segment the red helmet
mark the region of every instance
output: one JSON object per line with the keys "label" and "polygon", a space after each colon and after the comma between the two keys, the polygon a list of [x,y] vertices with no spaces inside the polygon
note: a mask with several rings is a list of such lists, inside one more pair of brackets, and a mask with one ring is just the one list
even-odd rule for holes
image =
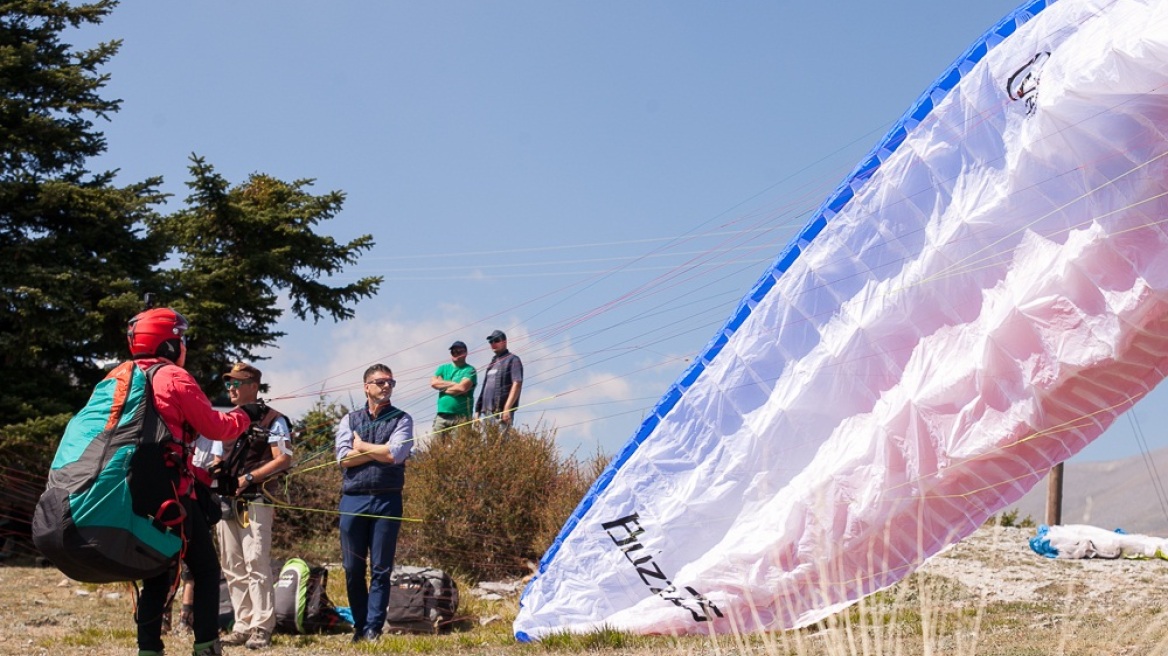
{"label": "red helmet", "polygon": [[[184,340],[184,335],[189,325],[187,320],[180,314],[169,308],[154,308],[140,313],[130,320],[127,333],[130,352],[133,357],[142,357],[159,356],[174,360],[178,355],[178,341]],[[174,344],[166,345],[170,340],[175,340]]]}

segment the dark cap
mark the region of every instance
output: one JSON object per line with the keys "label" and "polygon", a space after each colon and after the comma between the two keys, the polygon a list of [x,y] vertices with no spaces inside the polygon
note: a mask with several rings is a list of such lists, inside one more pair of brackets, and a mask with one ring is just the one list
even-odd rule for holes
{"label": "dark cap", "polygon": [[222,375],[223,380],[233,379],[248,381],[260,382],[262,374],[260,370],[244,362],[238,362],[234,364],[229,372]]}
{"label": "dark cap", "polygon": [[494,330],[487,338],[487,342],[493,342],[499,340],[507,340],[505,333],[500,330]]}
{"label": "dark cap", "polygon": [[453,351],[457,349],[467,350],[467,346],[464,342],[460,341],[456,341],[449,346],[449,350]]}

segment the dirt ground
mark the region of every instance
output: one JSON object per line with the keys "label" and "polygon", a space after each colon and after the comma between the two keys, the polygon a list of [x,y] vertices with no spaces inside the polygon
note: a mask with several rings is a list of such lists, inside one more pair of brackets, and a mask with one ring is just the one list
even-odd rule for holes
{"label": "dirt ground", "polygon": [[[880,609],[878,603],[917,604],[903,630],[877,629],[874,642],[856,620],[803,632],[788,632],[751,640],[699,638],[630,643],[618,651],[646,656],[669,653],[848,654],[1141,654],[1168,653],[1168,562],[1161,560],[1053,560],[1035,555],[1026,544],[1034,529],[983,528],[965,541],[936,556],[925,565],[912,594],[894,588],[881,594],[886,601],[868,604],[885,617],[894,617],[893,608]],[[125,585],[96,586],[72,582],[50,567],[0,565],[0,654],[91,654],[97,656],[135,653],[130,593]],[[394,638],[375,645],[350,645],[347,636],[278,636],[265,656],[290,656],[294,654],[403,652],[505,654],[543,653],[551,647],[515,644],[510,638],[508,619],[514,615],[515,599],[502,599],[489,606],[476,599],[471,608],[470,630],[454,636]],[[167,637],[169,655],[189,654],[190,635]],[[583,651],[589,647],[567,645],[554,650]],[[241,648],[228,648],[225,653],[254,653]]]}

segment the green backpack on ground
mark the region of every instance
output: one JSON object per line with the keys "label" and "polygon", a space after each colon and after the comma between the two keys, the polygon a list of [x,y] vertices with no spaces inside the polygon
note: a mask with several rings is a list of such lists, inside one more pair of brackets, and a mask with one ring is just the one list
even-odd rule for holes
{"label": "green backpack on ground", "polygon": [[352,630],[352,625],[343,618],[327,595],[328,570],[321,566],[312,567],[301,558],[291,558],[281,566],[275,588],[274,603],[277,632],[292,634],[346,632]]}
{"label": "green backpack on ground", "polygon": [[99,583],[141,580],[166,572],[178,555],[183,543],[180,529],[186,513],[176,493],[182,462],[167,445],[175,440],[155,409],[151,381],[160,364],[144,372],[132,361],[117,366],[96,387],[85,407],[70,420],[52,462],[47,487],[37,504],[31,526],[35,547],[68,577],[82,582]]}

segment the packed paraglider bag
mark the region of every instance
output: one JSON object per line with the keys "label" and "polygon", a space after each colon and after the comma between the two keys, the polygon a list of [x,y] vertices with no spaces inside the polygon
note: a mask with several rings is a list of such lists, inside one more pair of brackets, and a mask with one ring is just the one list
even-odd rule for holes
{"label": "packed paraglider bag", "polygon": [[352,631],[352,625],[342,617],[327,595],[328,570],[320,566],[313,567],[301,558],[291,558],[282,566],[275,588],[276,631],[280,633],[295,634],[346,632]]}
{"label": "packed paraglider bag", "polygon": [[459,594],[456,583],[447,573],[439,569],[405,566],[394,567],[390,580],[390,593],[385,630],[389,632],[408,633],[426,633],[435,634],[448,627],[453,619],[459,603]]}
{"label": "packed paraglider bag", "polygon": [[58,569],[74,580],[92,583],[134,581],[154,577],[167,571],[183,546],[180,529],[186,513],[176,493],[181,465],[167,445],[174,439],[155,411],[151,381],[160,364],[144,373],[134,362],[125,362],[114,369],[97,385],[86,406],[69,421],[50,468],[47,486],[36,506],[32,524],[33,543]]}

